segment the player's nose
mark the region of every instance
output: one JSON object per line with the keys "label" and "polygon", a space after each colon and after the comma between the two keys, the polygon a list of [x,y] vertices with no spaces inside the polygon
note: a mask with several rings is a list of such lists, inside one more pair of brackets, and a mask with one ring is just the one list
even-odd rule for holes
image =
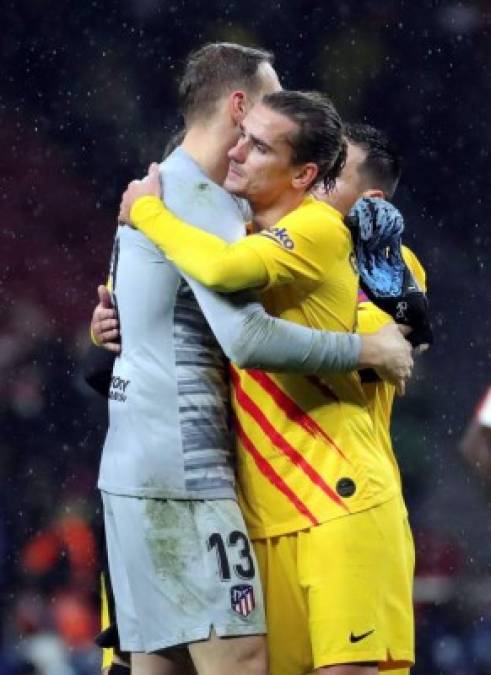
{"label": "player's nose", "polygon": [[229,159],[234,161],[238,163],[244,163],[247,153],[247,143],[245,139],[240,138],[237,142],[235,146],[234,146],[229,150],[228,155]]}

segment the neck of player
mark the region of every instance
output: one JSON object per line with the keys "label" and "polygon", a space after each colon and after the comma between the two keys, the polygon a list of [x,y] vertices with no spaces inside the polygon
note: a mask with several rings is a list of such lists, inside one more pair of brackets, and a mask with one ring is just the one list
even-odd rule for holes
{"label": "neck of player", "polygon": [[222,185],[227,174],[229,161],[227,156],[227,152],[233,144],[234,139],[230,139],[228,133],[222,133],[222,130],[213,128],[209,125],[195,124],[188,129],[182,143],[182,147],[194,160],[208,177],[219,185]]}
{"label": "neck of player", "polygon": [[300,192],[296,190],[286,190],[273,200],[266,199],[264,200],[259,196],[251,196],[249,200],[254,216],[254,228],[256,231],[262,229],[270,229],[276,225],[279,220],[298,207],[302,202],[306,196],[305,192]]}

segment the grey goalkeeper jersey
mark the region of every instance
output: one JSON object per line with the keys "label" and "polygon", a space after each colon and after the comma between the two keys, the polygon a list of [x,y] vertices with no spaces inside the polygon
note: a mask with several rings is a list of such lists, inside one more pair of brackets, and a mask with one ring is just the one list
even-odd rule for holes
{"label": "grey goalkeeper jersey", "polygon": [[[333,365],[339,369],[350,369],[356,363],[359,347],[354,336],[340,336],[337,344],[327,342],[325,334],[268,317],[260,304],[245,293],[219,295],[182,276],[171,262],[141,233],[130,227],[119,227],[115,239],[110,272],[114,300],[119,315],[122,349],[115,361],[109,395],[109,426],[103,450],[98,485],[104,491],[120,495],[186,499],[235,498],[232,435],[229,410],[228,366],[223,351],[240,365],[275,370],[314,372],[330,365],[334,351],[341,360]],[[241,203],[208,178],[182,148],[178,148],[161,164],[166,204],[180,217],[228,241],[234,241],[244,235],[244,210]]]}

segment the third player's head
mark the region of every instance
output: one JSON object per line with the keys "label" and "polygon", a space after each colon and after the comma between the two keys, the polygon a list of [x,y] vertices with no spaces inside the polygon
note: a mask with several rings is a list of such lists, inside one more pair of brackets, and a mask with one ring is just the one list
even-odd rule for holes
{"label": "third player's head", "polygon": [[356,201],[362,197],[378,197],[388,200],[392,198],[398,184],[401,171],[399,155],[395,147],[383,132],[371,126],[364,124],[346,124],[345,129],[345,134],[348,144],[346,164],[337,180],[333,190],[327,192],[321,187],[314,190],[316,196],[332,205],[344,215],[348,213]]}
{"label": "third player's head", "polygon": [[332,103],[327,97],[315,92],[280,91],[265,96],[261,102],[257,103],[241,124],[241,134],[237,143],[229,152],[230,166],[224,186],[236,195],[247,198],[255,210],[268,208],[282,199],[290,204],[302,198],[315,182],[323,181],[329,188],[333,185],[344,163],[346,147],[343,135],[343,126],[340,117]]}
{"label": "third player's head", "polygon": [[238,132],[238,126],[252,106],[266,94],[281,89],[278,77],[272,65],[273,55],[267,51],[230,43],[214,43],[206,45],[191,53],[186,62],[185,71],[179,86],[179,99],[187,130],[194,125],[205,126],[219,126],[222,133],[231,135],[231,145],[235,142]]}

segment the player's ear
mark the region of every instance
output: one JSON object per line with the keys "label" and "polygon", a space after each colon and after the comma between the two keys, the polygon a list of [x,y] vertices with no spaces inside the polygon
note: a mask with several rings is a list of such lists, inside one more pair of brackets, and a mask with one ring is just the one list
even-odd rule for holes
{"label": "player's ear", "polygon": [[317,164],[313,163],[306,163],[297,168],[294,172],[292,179],[292,186],[297,189],[303,190],[308,188],[312,185],[316,178],[318,174],[318,168]]}
{"label": "player's ear", "polygon": [[229,109],[230,115],[232,119],[235,124],[239,124],[244,118],[247,112],[247,107],[246,102],[247,97],[245,92],[241,90],[236,90],[230,94],[229,99]]}
{"label": "player's ear", "polygon": [[383,191],[379,189],[371,189],[365,191],[362,196],[365,197],[377,198],[384,199],[386,198],[384,191]]}

